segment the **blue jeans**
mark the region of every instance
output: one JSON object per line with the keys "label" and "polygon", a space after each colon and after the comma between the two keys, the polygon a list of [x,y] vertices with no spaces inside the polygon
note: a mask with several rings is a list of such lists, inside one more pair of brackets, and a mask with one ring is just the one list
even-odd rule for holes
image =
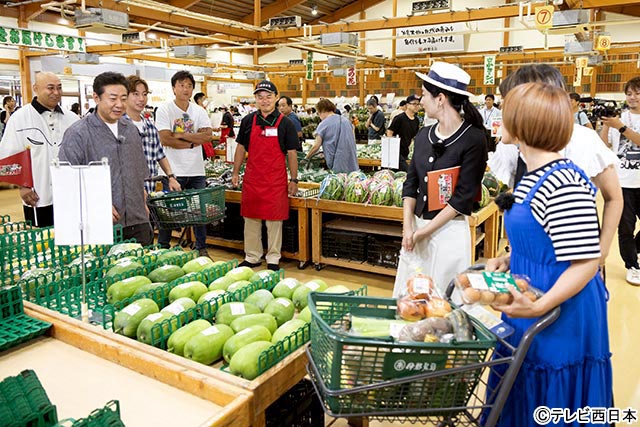
{"label": "blue jeans", "polygon": [[[176,178],[183,190],[190,189],[201,189],[206,187],[206,176],[194,176],[182,177],[183,176]],[[206,225],[198,225],[193,227],[196,239],[195,250],[206,248]],[[170,248],[171,230],[161,229],[159,230],[158,243],[162,248]],[[168,188],[168,184],[163,179],[163,184],[164,188]]]}

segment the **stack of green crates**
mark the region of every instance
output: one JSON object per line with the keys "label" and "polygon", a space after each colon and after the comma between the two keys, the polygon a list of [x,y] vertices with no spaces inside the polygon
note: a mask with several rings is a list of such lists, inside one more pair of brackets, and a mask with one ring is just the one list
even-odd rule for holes
{"label": "stack of green crates", "polygon": [[0,421],[4,427],[48,427],[57,424],[57,415],[56,408],[50,401],[38,378],[34,371],[30,370],[26,370],[14,377],[8,377],[0,383]]}
{"label": "stack of green crates", "polygon": [[9,288],[0,289],[0,352],[44,334],[50,328],[51,324],[28,316],[24,312],[23,302],[20,288],[17,285]]}
{"label": "stack of green crates", "polygon": [[106,404],[103,408],[97,409],[93,411],[85,418],[75,420],[69,419],[63,420],[55,427],[125,427],[120,417],[120,411],[119,402],[116,400],[112,400]]}

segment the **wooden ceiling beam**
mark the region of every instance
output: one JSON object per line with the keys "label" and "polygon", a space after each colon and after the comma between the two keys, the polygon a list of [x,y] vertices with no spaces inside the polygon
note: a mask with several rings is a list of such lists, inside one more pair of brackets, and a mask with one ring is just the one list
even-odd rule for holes
{"label": "wooden ceiling beam", "polygon": [[602,8],[602,10],[606,12],[619,14],[640,17],[640,6],[620,6],[616,7],[612,7]]}
{"label": "wooden ceiling beam", "polygon": [[579,8],[587,9],[598,8],[602,9],[603,8],[619,6],[628,6],[637,5],[637,0],[573,0],[566,0],[567,5],[572,9]]}
{"label": "wooden ceiling beam", "polygon": [[111,0],[85,0],[86,6],[93,7],[98,7],[125,12],[131,16],[143,18],[153,18],[153,20],[175,25],[202,30],[212,33],[220,33],[239,37],[245,39],[256,39],[256,32],[230,25],[223,25],[192,17],[179,15],[155,9],[151,7],[143,7],[133,4]]}
{"label": "wooden ceiling beam", "polygon": [[[440,24],[515,17],[519,15],[519,8],[516,4],[511,6],[493,7],[446,13],[433,13],[422,15],[418,15],[340,23],[325,25],[312,25],[312,34],[316,35],[325,32],[356,32],[376,30]],[[304,37],[304,28],[288,28],[268,31],[258,35],[261,41],[266,41],[274,38],[291,37]],[[538,6],[542,6],[547,3],[541,1],[532,4],[532,8]]]}
{"label": "wooden ceiling beam", "polygon": [[[179,58],[154,56],[154,55],[137,54],[131,53],[132,54],[126,54],[126,58],[144,61],[165,63],[203,67],[221,67],[227,69],[231,69],[231,67],[224,64],[218,64],[214,62],[210,62],[201,60],[195,60]],[[254,71],[261,68],[260,66],[234,64],[232,69],[240,71]]]}
{"label": "wooden ceiling beam", "polygon": [[25,15],[27,21],[30,21],[35,19],[39,16],[44,12],[47,11],[41,7],[39,3],[31,3],[24,6],[20,6],[20,8],[24,8],[24,17]]}
{"label": "wooden ceiling beam", "polygon": [[170,0],[169,3],[172,6],[182,9],[188,9],[196,4],[200,2],[200,0]]}
{"label": "wooden ceiling beam", "polygon": [[[147,48],[160,48],[161,44],[160,40],[150,40],[138,43],[101,45],[87,46],[86,51],[90,53],[109,54],[107,53],[117,52],[137,50]],[[217,42],[208,38],[198,37],[184,37],[186,38],[173,39],[175,38],[166,39],[166,45],[170,47],[190,45],[210,45]]]}
{"label": "wooden ceiling beam", "polygon": [[341,8],[332,13],[311,21],[310,24],[311,25],[321,24],[320,21],[328,23],[332,23],[349,17],[357,14],[362,11],[364,11],[387,0],[359,0],[359,1],[352,3]]}
{"label": "wooden ceiling beam", "polygon": [[[284,14],[288,10],[301,4],[306,2],[308,0],[279,0],[269,5],[261,8],[260,15],[260,20],[261,24],[268,22],[269,19],[277,15]],[[241,22],[249,24],[254,24],[254,19],[255,13],[251,13],[243,18]]]}
{"label": "wooden ceiling beam", "polygon": [[[466,22],[510,18],[519,16],[519,5],[505,5],[493,7],[438,13],[430,13],[422,15],[414,15],[402,17],[388,18],[323,25],[312,25],[312,34],[316,35],[325,32],[359,32],[386,29],[403,28],[417,26],[443,24],[458,22]],[[304,28],[288,28],[268,31],[258,34],[259,40],[264,41],[286,37],[291,38],[304,36]],[[637,5],[637,0],[572,0],[581,3],[584,9],[632,5]],[[533,10],[537,7],[546,5],[546,1],[538,1],[531,4]]]}

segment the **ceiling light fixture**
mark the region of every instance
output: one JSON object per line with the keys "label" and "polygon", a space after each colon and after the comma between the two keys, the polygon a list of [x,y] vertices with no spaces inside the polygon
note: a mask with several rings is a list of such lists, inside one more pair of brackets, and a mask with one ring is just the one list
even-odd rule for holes
{"label": "ceiling light fixture", "polygon": [[315,16],[318,14],[318,10],[317,5],[314,4],[312,7],[311,13],[314,17]]}

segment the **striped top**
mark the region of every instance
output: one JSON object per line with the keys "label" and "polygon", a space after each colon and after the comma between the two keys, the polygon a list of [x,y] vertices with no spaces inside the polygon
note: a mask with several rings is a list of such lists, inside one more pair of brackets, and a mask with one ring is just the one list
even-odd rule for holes
{"label": "striped top", "polygon": [[[532,198],[530,205],[533,216],[549,236],[555,251],[557,261],[567,261],[598,258],[600,254],[599,241],[599,226],[595,201],[595,190],[590,186],[589,182],[573,169],[559,169],[550,174]],[[569,163],[565,160],[559,160],[550,163],[525,175],[515,190],[514,195],[517,203],[522,203],[531,189],[545,173],[557,163]]]}

